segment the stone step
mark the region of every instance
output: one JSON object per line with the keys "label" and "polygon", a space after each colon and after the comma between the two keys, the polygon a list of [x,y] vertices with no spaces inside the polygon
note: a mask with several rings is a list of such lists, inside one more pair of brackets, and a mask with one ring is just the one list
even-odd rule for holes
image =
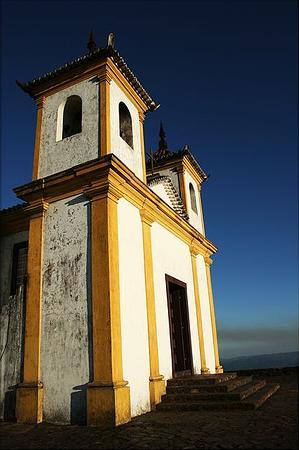
{"label": "stone step", "polygon": [[252,376],[246,376],[242,377],[237,377],[221,383],[204,385],[168,385],[167,383],[166,392],[167,394],[182,393],[187,393],[194,394],[192,393],[219,392],[229,392],[243,385],[250,383],[252,380]]}
{"label": "stone step", "polygon": [[243,404],[244,409],[257,409],[281,387],[278,383],[268,383],[264,387],[242,402]]}
{"label": "stone step", "polygon": [[241,386],[230,392],[212,392],[190,393],[180,392],[182,393],[168,393],[162,396],[162,402],[186,402],[188,401],[193,402],[219,401],[223,402],[228,401],[236,401],[244,399],[254,393],[258,390],[264,387],[266,383],[264,380],[259,381],[251,381],[245,385]]}
{"label": "stone step", "polygon": [[204,385],[211,385],[223,383],[229,380],[233,379],[237,377],[236,373],[225,373],[221,374],[201,375],[195,375],[187,377],[177,378],[167,380],[167,386],[173,386]]}
{"label": "stone step", "polygon": [[274,393],[279,389],[280,385],[278,384],[266,384],[265,386],[258,390],[254,393],[246,398],[246,400],[226,401],[196,401],[198,402],[191,401],[179,402],[175,401],[171,402],[161,401],[163,402],[157,405],[157,409],[163,411],[174,411],[172,410],[181,411],[206,410],[246,410],[255,409],[259,407]]}

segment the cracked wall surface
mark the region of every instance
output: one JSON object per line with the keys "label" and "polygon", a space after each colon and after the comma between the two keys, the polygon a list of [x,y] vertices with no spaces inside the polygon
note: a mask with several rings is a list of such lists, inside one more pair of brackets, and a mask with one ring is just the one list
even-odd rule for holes
{"label": "cracked wall surface", "polygon": [[44,384],[44,420],[59,423],[71,422],[76,423],[84,422],[86,413],[86,384],[90,381],[91,361],[91,315],[89,268],[89,239],[88,235],[89,211],[89,203],[84,196],[80,195],[50,204],[45,219],[45,234],[44,243],[42,324],[41,365],[41,377]]}
{"label": "cracked wall surface", "polygon": [[13,248],[15,244],[28,240],[28,232],[25,231],[2,237],[0,243],[1,243],[0,264],[1,269],[0,280],[0,380],[0,419],[11,420],[15,418],[15,392],[16,384],[21,381],[21,370],[23,354],[23,339],[25,314],[24,293],[24,289],[21,287],[17,290],[16,295],[10,296],[11,279],[13,256]]}
{"label": "cracked wall surface", "polygon": [[[47,97],[43,111],[42,133],[39,166],[39,178],[42,178],[96,158],[99,156],[99,90],[98,81],[96,77],[79,83]],[[81,97],[82,101],[82,132],[66,138],[57,141],[58,111],[60,105],[71,95],[77,95]]]}

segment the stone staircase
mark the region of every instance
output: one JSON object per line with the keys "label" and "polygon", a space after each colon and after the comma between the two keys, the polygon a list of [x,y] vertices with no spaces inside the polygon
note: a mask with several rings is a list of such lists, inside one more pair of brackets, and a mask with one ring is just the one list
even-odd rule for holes
{"label": "stone staircase", "polygon": [[161,403],[157,405],[157,410],[179,410],[183,411],[200,410],[212,410],[241,409],[246,410],[255,409],[259,407],[274,393],[279,389],[280,384],[268,384],[263,380],[253,380],[251,376],[244,376],[240,377],[235,373],[225,373],[213,375],[195,375],[188,377],[171,379],[167,381],[166,394],[162,396]]}

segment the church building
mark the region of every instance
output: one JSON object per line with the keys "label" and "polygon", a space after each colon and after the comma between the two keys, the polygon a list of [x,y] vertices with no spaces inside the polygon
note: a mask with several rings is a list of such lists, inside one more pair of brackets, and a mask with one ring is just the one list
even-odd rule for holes
{"label": "church building", "polygon": [[17,82],[21,89],[32,97],[37,107],[37,112],[32,181],[13,190],[23,203],[1,211],[1,307],[0,376],[1,418],[10,419],[13,415],[20,423],[86,423],[90,425],[116,425],[128,422],[131,418],[152,410],[161,402],[168,380],[195,374],[209,375],[223,373],[219,357],[210,268],[216,247],[206,236],[200,190],[208,177],[186,146],[175,152],[168,149],[164,130],[161,123],[159,143],[150,160],[146,161],[144,145],[144,118],[160,106],[143,87],[114,46],[114,38],[111,32],[105,48],[97,47],[91,34],[87,54],[27,83]]}

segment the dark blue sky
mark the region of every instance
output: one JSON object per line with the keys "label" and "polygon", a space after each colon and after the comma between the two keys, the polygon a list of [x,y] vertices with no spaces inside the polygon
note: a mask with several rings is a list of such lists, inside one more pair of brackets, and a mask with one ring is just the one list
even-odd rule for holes
{"label": "dark blue sky", "polygon": [[157,147],[159,122],[163,119],[170,149],[175,150],[187,144],[210,178],[203,188],[203,201],[207,235],[220,249],[215,256],[212,274],[220,343],[220,353],[223,357],[296,350],[298,317],[297,292],[297,61],[297,14],[295,1],[228,1],[162,2],[21,1],[2,1],[2,55],[1,67],[2,83],[1,118],[2,208],[16,203],[12,187],[28,182],[31,176],[35,120],[35,107],[31,99],[14,84],[16,79],[27,81],[85,53],[88,33],[93,28],[98,46],[105,46],[107,34],[112,31],[116,34],[116,47],[152,97],[162,105],[157,112],[148,114],[145,124],[146,149]]}

